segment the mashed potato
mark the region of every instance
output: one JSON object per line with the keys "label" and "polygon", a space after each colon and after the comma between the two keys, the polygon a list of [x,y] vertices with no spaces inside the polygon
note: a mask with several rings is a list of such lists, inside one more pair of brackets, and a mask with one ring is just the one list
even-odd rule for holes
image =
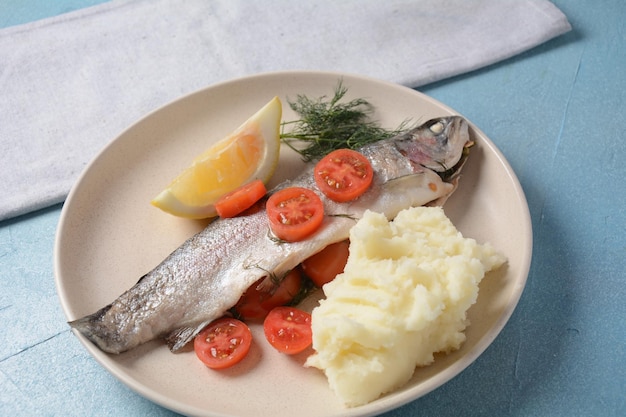
{"label": "mashed potato", "polygon": [[459,233],[440,207],[418,207],[402,211],[393,222],[388,222],[382,214],[367,212],[351,231],[350,257],[343,273],[323,288],[326,298],[312,311],[313,346],[315,353],[307,359],[306,365],[324,370],[331,388],[347,406],[362,405],[406,383],[411,377],[416,367],[432,364],[435,352],[447,352],[458,349],[465,340],[464,331],[467,325],[466,312],[477,299],[479,284],[485,273],[502,265],[506,259],[487,244],[481,245],[472,239],[465,238]]}

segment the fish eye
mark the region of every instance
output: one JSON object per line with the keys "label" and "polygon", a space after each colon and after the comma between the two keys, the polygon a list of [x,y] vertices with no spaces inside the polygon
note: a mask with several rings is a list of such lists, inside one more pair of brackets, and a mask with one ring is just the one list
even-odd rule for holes
{"label": "fish eye", "polygon": [[444,126],[442,122],[440,121],[438,121],[429,126],[430,131],[435,134],[439,134],[443,132],[444,128]]}

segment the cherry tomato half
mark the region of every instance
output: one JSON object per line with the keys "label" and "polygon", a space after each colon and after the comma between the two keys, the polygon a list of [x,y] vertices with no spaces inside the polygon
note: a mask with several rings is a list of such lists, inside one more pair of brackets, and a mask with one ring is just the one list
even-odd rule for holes
{"label": "cherry tomato half", "polygon": [[265,276],[253,284],[242,296],[235,306],[235,311],[240,315],[243,320],[263,320],[271,310],[276,307],[288,304],[300,292],[302,282],[300,270],[294,269],[285,275],[275,287],[271,288],[258,288],[260,283],[267,278]]}
{"label": "cherry tomato half", "polygon": [[239,320],[232,318],[223,318],[215,321],[210,324],[197,335],[194,340],[194,350],[199,359],[208,367],[212,369],[225,369],[238,363],[248,354],[252,340],[252,335],[250,330],[247,325]]}
{"label": "cherry tomato half", "polygon": [[323,221],[324,211],[322,201],[316,193],[306,188],[298,187],[290,187],[278,191],[270,196],[266,204],[266,209],[271,230],[279,238],[289,242],[293,242],[302,240],[316,231]]}
{"label": "cherry tomato half", "polygon": [[215,208],[219,216],[223,218],[229,218],[234,217],[250,207],[264,196],[267,192],[265,185],[261,180],[254,180],[224,195],[215,204]]}
{"label": "cherry tomato half", "polygon": [[280,352],[288,354],[295,354],[304,351],[312,342],[311,317],[309,313],[293,307],[276,307],[269,313],[264,322],[264,331],[266,338],[271,345]]}
{"label": "cherry tomato half", "polygon": [[304,273],[313,281],[316,286],[321,287],[325,284],[333,280],[338,274],[342,273],[347,261],[349,253],[349,241],[345,240],[330,245],[302,262],[301,266]]}
{"label": "cherry tomato half", "polygon": [[348,149],[338,149],[328,154],[317,163],[314,170],[314,177],[317,185],[322,192],[329,198],[337,202],[345,202],[353,200],[357,198],[367,190],[371,184],[373,179],[373,169],[368,159],[362,154],[356,151]]}

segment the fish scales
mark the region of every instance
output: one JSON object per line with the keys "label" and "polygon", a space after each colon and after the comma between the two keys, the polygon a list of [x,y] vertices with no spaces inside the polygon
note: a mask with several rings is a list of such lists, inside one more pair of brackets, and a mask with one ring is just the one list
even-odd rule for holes
{"label": "fish scales", "polygon": [[321,226],[310,238],[294,243],[280,242],[272,238],[263,202],[248,214],[229,219],[216,219],[203,230],[190,238],[113,302],[94,313],[70,322],[70,326],[85,336],[105,352],[120,353],[157,338],[164,338],[174,353],[183,347],[204,327],[234,306],[246,289],[261,278],[272,274],[280,276],[328,245],[348,238],[350,229],[366,210],[383,213],[391,220],[402,208],[443,202],[455,190],[458,174],[467,156],[465,150],[471,143],[467,122],[458,115],[431,120],[405,134],[365,146],[359,150],[371,161],[375,179],[369,190],[355,201],[339,204],[325,197],[318,189],[313,178],[313,167],[309,166],[298,178],[284,182],[271,192],[290,186],[300,186],[314,190],[324,202],[325,217]]}

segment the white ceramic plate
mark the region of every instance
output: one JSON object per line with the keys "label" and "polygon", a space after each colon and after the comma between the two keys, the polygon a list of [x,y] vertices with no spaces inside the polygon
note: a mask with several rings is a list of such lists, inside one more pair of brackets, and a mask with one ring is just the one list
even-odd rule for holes
{"label": "white ceramic plate", "polygon": [[[283,121],[296,118],[287,103],[301,93],[312,97],[331,96],[338,81],[342,77],[350,98],[365,97],[376,107],[375,117],[385,127],[395,127],[404,120],[425,121],[432,117],[454,114],[453,110],[422,94],[404,87],[354,75],[318,72],[284,72],[264,74],[215,85],[180,99],[148,115],[111,142],[90,164],[72,190],[63,208],[55,246],[55,275],[59,296],[68,321],[96,311],[113,300],[185,240],[204,226],[203,222],[175,218],[151,206],[148,202],[199,153],[231,131],[277,94],[283,102]],[[302,367],[306,355],[291,357],[278,354],[265,342],[259,326],[252,326],[257,342],[244,362],[230,370],[219,372],[210,371],[197,360],[192,351],[173,355],[161,342],[152,342],[118,356],[105,354],[80,335],[79,339],[99,363],[120,380],[138,393],[163,406],[187,415],[222,416],[317,416],[372,416],[397,407],[421,396],[442,385],[470,365],[496,337],[512,314],[526,282],[531,256],[532,237],[530,217],[524,194],[514,173],[501,153],[480,130],[472,126],[477,143],[467,164],[459,188],[444,207],[448,215],[465,236],[492,243],[508,257],[508,265],[489,275],[481,282],[478,302],[468,311],[471,324],[467,331],[467,340],[460,351],[437,357],[434,365],[417,369],[413,378],[406,386],[364,406],[346,410],[331,391],[322,372]],[[296,154],[284,147],[274,183],[298,173],[303,165]]]}

